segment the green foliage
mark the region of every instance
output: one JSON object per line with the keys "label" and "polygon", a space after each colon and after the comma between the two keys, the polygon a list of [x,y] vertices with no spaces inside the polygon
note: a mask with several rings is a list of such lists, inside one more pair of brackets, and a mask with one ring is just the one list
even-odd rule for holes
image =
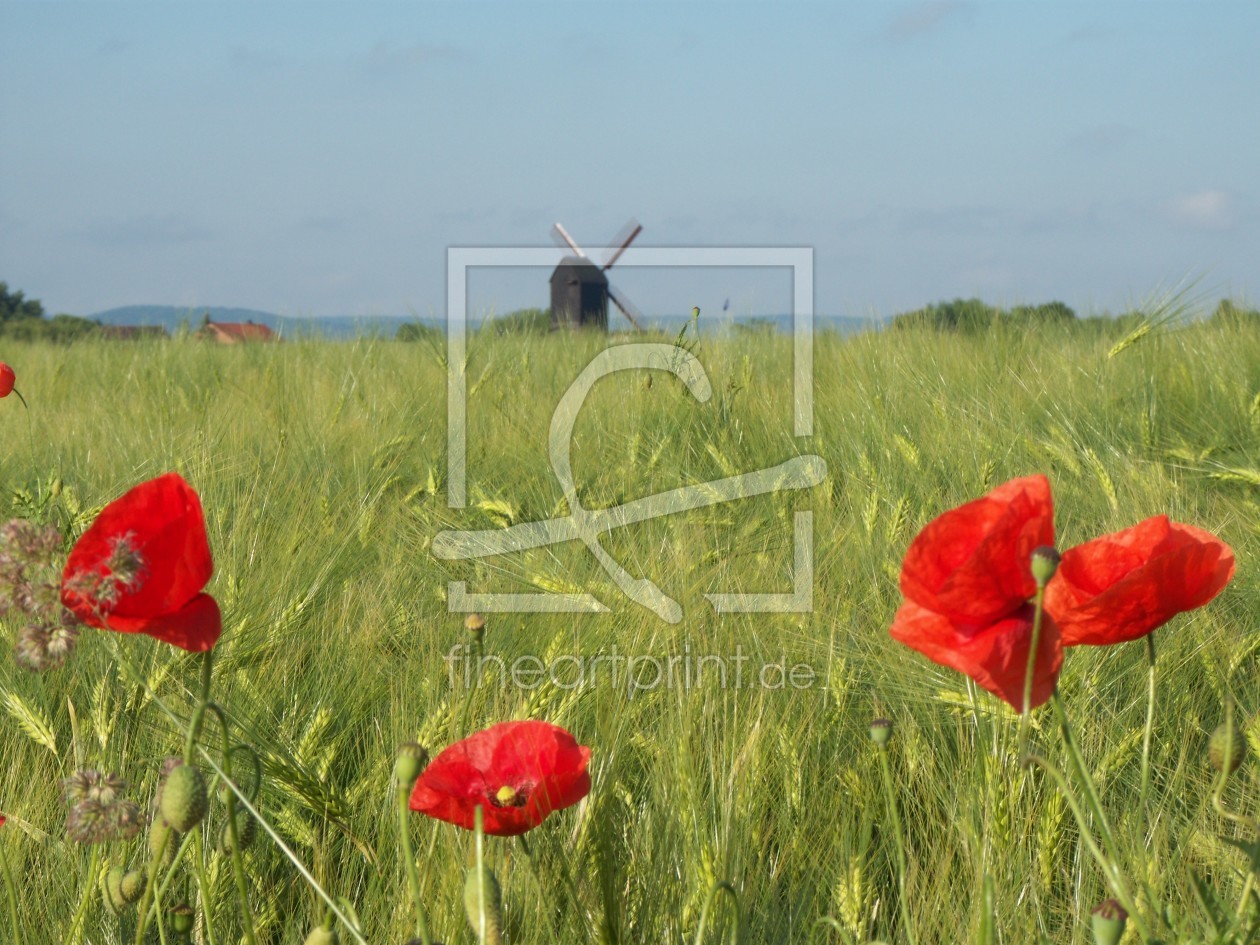
{"label": "green foliage", "polygon": [[26,299],[22,291],[10,291],[7,283],[0,281],[0,326],[13,320],[38,319],[44,317],[44,310],[42,305],[38,300]]}
{"label": "green foliage", "polygon": [[79,317],[60,313],[52,318],[35,318],[15,319],[0,324],[0,336],[7,339],[29,341],[46,341],[56,343],[64,343],[99,336],[102,328],[97,322]]}
{"label": "green foliage", "polygon": [[1210,318],[1211,323],[1221,326],[1249,326],[1254,327],[1260,324],[1260,310],[1249,308],[1230,299],[1221,299]]}
{"label": "green foliage", "polygon": [[895,329],[930,328],[941,331],[975,332],[987,329],[1001,312],[978,299],[972,298],[932,304],[920,309],[897,315],[891,320],[891,327]]}
{"label": "green foliage", "polygon": [[399,327],[395,336],[395,340],[404,342],[433,341],[441,342],[443,338],[442,330],[434,326],[417,321],[403,324]]}
{"label": "green foliage", "polygon": [[[869,724],[878,715],[897,723],[887,756],[905,831],[908,910],[919,942],[1089,942],[1089,909],[1110,894],[1055,786],[1016,758],[1017,719],[993,698],[889,639],[900,564],[913,533],[934,516],[1011,477],[1043,470],[1053,481],[1061,548],[1160,513],[1216,531],[1235,548],[1239,576],[1217,601],[1159,631],[1159,698],[1151,755],[1151,830],[1137,805],[1147,663],[1141,645],[1068,651],[1060,686],[1131,877],[1170,918],[1166,942],[1208,942],[1246,886],[1250,838],[1213,812],[1207,746],[1228,692],[1242,721],[1260,714],[1260,579],[1260,330],[1200,324],[1149,333],[1115,359],[1107,352],[1133,324],[1028,325],[1027,331],[820,334],[815,342],[815,434],[806,448],[792,434],[792,338],[767,332],[703,338],[697,349],[716,394],[700,405],[663,373],[629,372],[602,380],[578,417],[573,460],[579,496],[592,509],[776,463],[809,448],[828,461],[829,480],[806,497],[768,496],[638,524],[601,537],[609,552],[683,602],[684,623],[672,627],[626,602],[578,541],[481,562],[437,561],[428,550],[436,531],[565,514],[545,446],[556,399],[608,339],[597,334],[503,337],[480,331],[469,343],[469,508],[446,507],[446,371],[426,345],[294,342],[276,346],[124,345],[90,340],[68,347],[14,341],[3,354],[21,375],[37,443],[29,456],[26,411],[0,400],[0,504],[53,471],[87,511],[161,470],[177,469],[199,490],[206,512],[226,633],[216,651],[215,699],[229,709],[234,737],[256,745],[264,766],[256,806],[327,890],[350,899],[370,942],[403,942],[412,934],[388,801],[396,745],[419,740],[434,754],[469,728],[528,715],[562,724],[593,748],[591,798],[529,834],[530,858],[516,841],[487,837],[486,854],[502,885],[505,933],[511,942],[693,942],[708,893],[725,878],[740,890],[748,942],[810,942],[860,942],[904,942],[893,841]],[[120,670],[104,631],[86,630],[65,668],[37,677],[0,658],[2,852],[23,884],[20,908],[29,942],[63,941],[93,854],[66,842],[60,782],[75,762],[118,772],[151,800],[159,761],[183,748],[175,728]],[[712,673],[692,686],[633,693],[604,674],[585,688],[452,685],[445,656],[468,635],[446,601],[449,581],[467,581],[469,593],[590,590],[615,613],[489,615],[484,644],[496,656],[746,654],[743,687]],[[261,826],[246,859],[260,942],[299,941],[326,911]],[[433,939],[460,942],[469,835],[443,825],[413,823]],[[717,591],[781,592],[792,587],[791,510],[814,510],[814,611],[805,614],[715,615],[703,595]],[[184,719],[197,683],[197,659],[131,634],[115,640]],[[235,942],[231,870],[208,841],[202,849],[218,942]],[[816,668],[818,685],[800,690],[748,686],[748,667],[784,660]],[[1231,808],[1253,815],[1259,802],[1253,751],[1226,791]],[[117,921],[94,903],[82,927],[83,941],[117,941]],[[1038,712],[1033,747],[1062,764],[1052,720]],[[141,862],[146,843],[107,849],[108,867]],[[728,930],[714,913],[705,942],[727,941]],[[225,825],[225,806],[212,799],[208,830]],[[53,515],[80,531],[86,513]],[[21,628],[0,623],[0,649]]]}
{"label": "green foliage", "polygon": [[535,308],[529,308],[516,311],[489,321],[487,325],[496,335],[529,335],[545,334],[551,331],[551,315],[547,309]]}
{"label": "green foliage", "polygon": [[1063,302],[1055,301],[1034,305],[1021,305],[1005,310],[988,305],[979,299],[972,298],[932,304],[920,309],[896,315],[891,321],[891,328],[898,329],[926,328],[941,331],[975,332],[985,330],[1000,321],[1009,320],[1024,326],[1034,323],[1075,323],[1077,314]]}
{"label": "green foliage", "polygon": [[1030,306],[1024,305],[1016,306],[1004,313],[1006,317],[1023,320],[1030,320],[1046,322],[1072,322],[1076,320],[1076,312],[1060,300]]}
{"label": "green foliage", "polygon": [[66,314],[59,314],[50,319],[45,317],[43,306],[38,300],[26,299],[21,291],[10,292],[6,283],[0,281],[0,338],[29,341],[48,341],[62,343],[86,338],[99,333],[100,325],[94,321]]}

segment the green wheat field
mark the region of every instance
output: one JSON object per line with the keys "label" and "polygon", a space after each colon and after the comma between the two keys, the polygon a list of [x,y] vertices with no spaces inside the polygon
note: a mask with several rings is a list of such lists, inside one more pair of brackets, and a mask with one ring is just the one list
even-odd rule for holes
{"label": "green wheat field", "polygon": [[[416,739],[433,752],[494,721],[542,717],[592,746],[590,797],[529,833],[533,863],[515,840],[487,837],[486,854],[502,882],[509,943],[693,943],[707,896],[724,879],[738,892],[744,943],[1090,943],[1089,910],[1110,894],[1063,798],[1048,777],[1018,764],[1016,713],[966,680],[890,640],[901,556],[928,520],[1010,478],[1044,471],[1053,483],[1060,548],[1162,512],[1219,534],[1237,553],[1237,577],[1216,601],[1161,628],[1149,817],[1136,804],[1147,679],[1144,645],[1068,650],[1060,686],[1123,852],[1125,872],[1168,941],[1213,942],[1214,900],[1237,903],[1248,872],[1247,856],[1227,840],[1254,838],[1213,811],[1206,745],[1230,695],[1244,727],[1260,707],[1260,326],[1170,322],[1131,334],[1132,325],[1003,326],[972,334],[914,330],[816,337],[814,437],[792,437],[791,338],[766,332],[703,337],[693,344],[715,391],[704,405],[663,372],[626,372],[600,381],[578,419],[572,453],[579,497],[594,508],[819,453],[829,478],[813,490],[744,500],[626,527],[604,545],[632,574],[650,577],[685,608],[676,626],[627,601],[580,542],[476,561],[437,561],[429,549],[443,528],[490,528],[566,514],[547,456],[547,429],[558,397],[609,338],[601,335],[469,336],[468,508],[446,506],[446,367],[442,345],[369,339],[216,349],[190,340],[5,346],[30,412],[12,397],[0,403],[0,502],[12,516],[54,521],[76,536],[107,501],[160,472],[178,470],[202,496],[217,571],[208,588],[224,610],[224,634],[215,655],[215,696],[264,761],[259,810],[320,887],[353,907],[367,942],[403,945],[412,929],[389,786],[396,745]],[[120,773],[147,810],[163,757],[182,752],[183,733],[117,665],[103,632],[85,629],[67,666],[38,676],[0,658],[0,840],[18,881],[26,942],[63,942],[85,888],[105,866],[143,864],[144,836],[93,852],[66,839],[60,781],[81,766]],[[581,687],[551,680],[530,687],[452,680],[446,655],[468,640],[463,614],[447,612],[448,581],[466,581],[470,592],[593,592],[609,614],[489,614],[485,648],[506,661],[619,653],[659,658],[746,654],[746,667],[809,667],[809,685],[784,685],[781,670],[736,686],[710,675],[691,685],[634,686],[602,676]],[[262,835],[245,856],[259,942],[298,943],[324,918],[324,902],[271,837]],[[473,942],[461,901],[473,835],[416,815],[411,824],[432,937],[449,944]],[[791,590],[794,511],[813,510],[814,604],[810,613],[715,615],[704,593]],[[199,658],[138,636],[119,641],[165,704],[186,720],[195,700]],[[897,855],[869,722],[878,715],[896,722],[888,757],[906,836],[908,929],[898,900]],[[239,942],[231,864],[207,842],[203,857],[215,944]],[[104,945],[124,938],[95,896],[76,939]],[[1254,759],[1227,785],[1231,809],[1260,811]],[[1060,765],[1065,757],[1048,709],[1034,713],[1033,746]],[[737,940],[730,898],[716,900],[703,941]],[[7,649],[19,627],[2,624]]]}

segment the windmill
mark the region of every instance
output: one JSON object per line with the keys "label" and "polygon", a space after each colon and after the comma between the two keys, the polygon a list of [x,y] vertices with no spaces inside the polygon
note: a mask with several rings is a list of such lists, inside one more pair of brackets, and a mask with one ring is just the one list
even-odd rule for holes
{"label": "windmill", "polygon": [[615,249],[601,267],[592,261],[558,222],[553,226],[553,237],[557,243],[572,250],[573,254],[563,258],[551,275],[551,323],[553,328],[563,327],[574,328],[595,325],[608,328],[608,303],[610,299],[637,330],[640,326],[639,312],[626,296],[613,288],[606,274],[642,230],[642,226],[632,219],[618,236]]}

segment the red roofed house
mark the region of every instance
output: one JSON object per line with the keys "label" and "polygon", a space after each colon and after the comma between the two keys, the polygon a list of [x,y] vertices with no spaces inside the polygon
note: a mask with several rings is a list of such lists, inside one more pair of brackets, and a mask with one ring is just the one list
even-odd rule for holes
{"label": "red roofed house", "polygon": [[197,333],[199,337],[210,339],[222,344],[236,344],[248,342],[268,342],[279,341],[278,337],[268,326],[252,322],[238,323],[217,323],[207,319]]}

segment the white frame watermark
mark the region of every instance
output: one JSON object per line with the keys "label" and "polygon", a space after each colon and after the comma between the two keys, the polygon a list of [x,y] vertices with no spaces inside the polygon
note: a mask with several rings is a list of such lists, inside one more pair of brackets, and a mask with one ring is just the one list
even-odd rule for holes
{"label": "white frame watermark", "polygon": [[[609,347],[596,356],[573,382],[553,414],[549,439],[549,456],[570,508],[569,516],[485,531],[443,531],[433,538],[433,554],[447,560],[486,557],[575,539],[584,542],[625,596],[673,624],[682,620],[682,607],[649,579],[633,577],[600,546],[599,537],[614,528],[687,510],[765,493],[809,489],[826,477],[826,463],[817,455],[800,455],[765,469],[656,494],[606,509],[585,509],[576,493],[568,457],[572,428],[586,395],[600,378],[624,369],[666,370],[680,379],[700,404],[711,398],[711,384],[697,357],[682,347],[658,343],[628,343]],[[656,247],[627,249],[618,260],[619,267],[779,267],[792,269],[793,321],[793,437],[813,435],[813,249],[797,247]],[[560,250],[531,247],[461,247],[448,249],[447,288],[448,438],[447,505],[454,510],[467,505],[467,271],[477,267],[555,267],[566,254]],[[812,611],[813,567],[812,511],[794,513],[793,588],[782,593],[713,593],[704,595],[717,613],[779,613]],[[590,593],[475,593],[462,581],[448,582],[448,612],[607,612],[609,608]],[[595,256],[614,252],[614,248],[596,248]]]}

